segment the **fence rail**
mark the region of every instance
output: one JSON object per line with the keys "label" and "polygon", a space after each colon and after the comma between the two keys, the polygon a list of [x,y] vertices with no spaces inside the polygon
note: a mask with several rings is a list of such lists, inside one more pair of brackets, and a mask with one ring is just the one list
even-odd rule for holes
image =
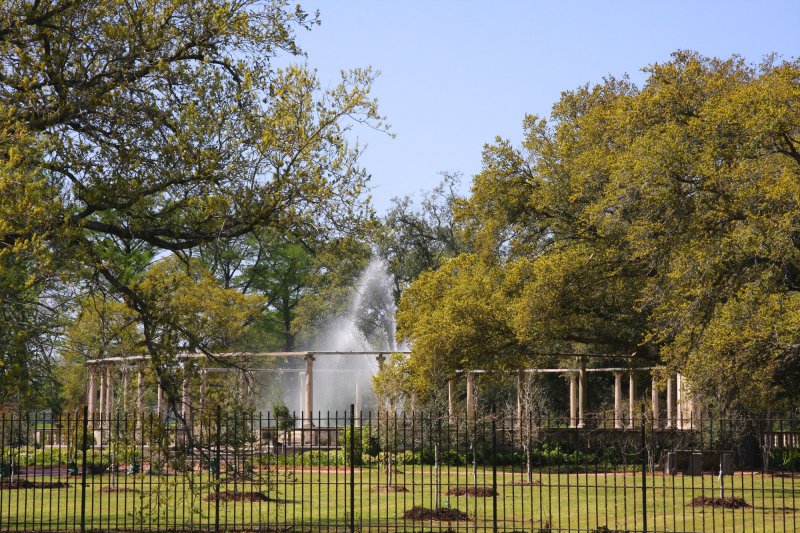
{"label": "fence rail", "polygon": [[423,413],[325,413],[309,418],[284,414],[224,416],[219,412],[197,413],[193,420],[121,414],[103,417],[80,416],[51,420],[7,416],[0,418],[0,531],[426,531],[584,532],[631,531],[718,531],[747,532],[798,531],[799,419],[695,419],[690,430],[658,427],[643,416],[631,428],[615,429],[613,421],[596,416],[590,428],[570,428],[567,418],[518,418],[489,414],[474,420]]}

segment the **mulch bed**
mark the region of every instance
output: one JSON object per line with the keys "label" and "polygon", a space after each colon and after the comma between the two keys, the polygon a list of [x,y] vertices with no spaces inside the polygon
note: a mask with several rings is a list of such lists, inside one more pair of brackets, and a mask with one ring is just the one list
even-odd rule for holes
{"label": "mulch bed", "polygon": [[468,521],[468,515],[461,510],[448,508],[430,509],[419,507],[413,507],[412,509],[405,511],[403,517],[407,519],[423,521],[424,520],[445,521],[449,522],[458,521]]}
{"label": "mulch bed", "polygon": [[100,493],[129,493],[140,492],[136,489],[128,487],[112,486],[105,486],[100,489]]}
{"label": "mulch bed", "polygon": [[[222,502],[264,502],[269,501],[269,497],[260,492],[247,492],[239,491],[235,492],[231,491],[223,491],[219,493],[219,500]],[[210,502],[216,501],[217,497],[217,493],[210,493],[204,500]]]}
{"label": "mulch bed", "polygon": [[376,492],[383,493],[404,493],[409,491],[405,486],[399,485],[385,486],[387,485],[380,485],[372,489]]}
{"label": "mulch bed", "polygon": [[21,479],[23,480],[5,481],[0,482],[0,490],[27,489],[56,489],[67,488],[68,484],[65,482],[36,482],[25,479]]}
{"label": "mulch bed", "polygon": [[743,499],[734,497],[716,498],[700,496],[693,499],[688,505],[692,507],[716,507],[733,509],[742,508],[749,508],[752,506]]}
{"label": "mulch bed", "polygon": [[447,491],[446,495],[451,496],[462,496],[485,497],[497,496],[497,491],[490,487],[456,487]]}

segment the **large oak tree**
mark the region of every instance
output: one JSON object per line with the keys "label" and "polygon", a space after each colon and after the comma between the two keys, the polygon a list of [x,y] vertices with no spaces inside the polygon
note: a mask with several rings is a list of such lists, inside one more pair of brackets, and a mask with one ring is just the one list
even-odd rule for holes
{"label": "large oak tree", "polygon": [[[31,322],[49,301],[54,281],[92,283],[120,299],[138,316],[146,345],[157,364],[167,346],[158,336],[165,328],[159,302],[142,290],[140,257],[158,259],[169,253],[186,260],[190,250],[209,242],[239,237],[260,228],[296,234],[336,234],[359,222],[369,209],[361,194],[368,175],[358,165],[359,148],[346,142],[347,130],[360,121],[383,127],[369,92],[374,75],[369,69],[344,72],[341,83],[323,91],[312,70],[288,62],[286,58],[301,55],[294,33],[317,23],[318,18],[279,0],[148,0],[139,3],[113,0],[4,0],[0,9],[0,189],[0,260],[4,314],[11,304],[28,313],[4,322],[2,336],[20,340],[0,348],[0,378],[21,352],[30,360],[39,329]],[[169,350],[205,349],[202,333],[186,329]]]}
{"label": "large oak tree", "polygon": [[[800,62],[770,59],[755,67],[738,58],[711,59],[692,52],[677,52],[669,62],[648,66],[646,83],[639,89],[626,79],[606,79],[602,83],[563,93],[549,122],[533,116],[525,118],[525,138],[520,148],[501,138],[484,149],[484,169],[475,177],[468,211],[477,254],[422,278],[405,293],[400,316],[401,333],[414,343],[414,357],[423,362],[444,357],[464,366],[506,366],[520,351],[495,350],[495,360],[473,360],[480,352],[464,340],[488,336],[486,320],[464,338],[454,335],[468,320],[447,329],[436,320],[452,306],[481,309],[495,301],[494,316],[503,321],[494,329],[526,348],[528,354],[564,350],[631,354],[648,361],[661,361],[689,376],[692,387],[725,404],[757,409],[796,399],[800,360],[800,74]],[[502,283],[487,296],[485,271],[499,270]],[[458,287],[473,287],[474,302],[463,301],[469,294]]]}

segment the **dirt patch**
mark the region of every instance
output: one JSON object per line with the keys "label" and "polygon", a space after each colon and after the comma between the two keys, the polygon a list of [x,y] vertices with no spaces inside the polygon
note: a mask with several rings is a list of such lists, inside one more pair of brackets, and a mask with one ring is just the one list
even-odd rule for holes
{"label": "dirt patch", "polygon": [[497,496],[497,491],[490,487],[476,487],[455,487],[447,491],[446,495],[451,496],[462,496],[485,497]]}
{"label": "dirt patch", "polygon": [[592,532],[590,533],[633,533],[628,530],[624,530],[610,529],[606,526],[601,526],[599,528],[592,530]]}
{"label": "dirt patch", "polygon": [[428,520],[454,522],[455,521],[468,521],[468,515],[461,510],[448,508],[429,509],[421,507],[414,507],[411,509],[404,512],[404,518],[414,520],[423,521]]}
{"label": "dirt patch", "polygon": [[[231,491],[223,491],[219,493],[219,501],[224,502],[264,502],[269,501],[269,497],[260,492],[247,492],[239,491],[235,492]],[[217,493],[210,493],[205,499],[205,501],[212,502],[217,500]]]}
{"label": "dirt patch", "polygon": [[521,481],[517,481],[512,483],[512,485],[517,486],[541,486],[542,482],[539,480],[533,480],[529,482],[525,480]]}
{"label": "dirt patch", "polygon": [[387,485],[380,485],[372,489],[376,492],[383,493],[404,493],[409,491],[405,486],[399,485],[385,486]]}
{"label": "dirt patch", "polygon": [[749,508],[752,506],[743,499],[734,497],[716,498],[700,496],[693,499],[688,505],[692,507],[714,507],[734,509],[741,508]]}
{"label": "dirt patch", "polygon": [[5,482],[7,481],[0,482],[0,490],[29,489],[56,489],[67,488],[69,485],[65,482],[38,482],[30,481],[26,479]]}
{"label": "dirt patch", "polygon": [[131,493],[140,492],[136,489],[128,487],[112,486],[105,486],[100,489],[100,493]]}

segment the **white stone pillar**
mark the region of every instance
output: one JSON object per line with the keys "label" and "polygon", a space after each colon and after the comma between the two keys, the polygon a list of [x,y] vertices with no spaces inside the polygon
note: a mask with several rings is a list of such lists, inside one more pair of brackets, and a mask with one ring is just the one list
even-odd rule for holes
{"label": "white stone pillar", "polygon": [[88,415],[91,420],[95,415],[97,393],[96,372],[93,366],[89,366],[88,371],[88,382],[87,405]]}
{"label": "white stone pillar", "polygon": [[675,400],[674,395],[675,393],[674,380],[671,376],[667,381],[666,388],[666,428],[675,428]]}
{"label": "white stone pillar", "polygon": [[466,371],[467,385],[467,415],[470,420],[475,420],[476,411],[475,404],[474,378],[474,374],[470,371]]}
{"label": "white stone pillar", "polygon": [[517,394],[516,401],[517,399],[516,412],[517,422],[520,428],[522,427],[523,409],[523,371],[518,371],[517,378]]}
{"label": "white stone pillar", "polygon": [[651,401],[652,405],[653,425],[654,428],[660,427],[660,402],[658,386],[657,378],[653,376],[652,380]]}
{"label": "white stone pillar", "polygon": [[314,406],[313,385],[313,364],[315,360],[314,356],[310,354],[305,355],[306,366],[304,390],[305,394],[304,404],[305,416],[305,424],[308,428],[312,426],[311,422],[312,420]]}
{"label": "white stone pillar", "polygon": [[683,402],[683,382],[682,375],[679,373],[676,374],[676,413],[677,422],[676,427],[679,429],[685,429],[684,413]]}
{"label": "white stone pillar", "polygon": [[305,403],[304,407],[306,412],[304,424],[306,428],[304,442],[308,444],[313,444],[313,434],[311,430],[313,427],[313,411],[314,407],[313,386],[313,364],[315,359],[312,353],[305,356],[306,365],[305,382]]}
{"label": "white stone pillar", "polygon": [[635,425],[635,419],[636,415],[635,411],[636,399],[636,378],[635,371],[631,370],[629,374],[629,427],[634,429]]}
{"label": "white stone pillar", "polygon": [[355,396],[354,406],[354,410],[356,418],[354,422],[357,427],[361,427],[361,416],[362,418],[361,409],[361,404],[360,391],[359,386],[358,379],[354,379],[354,384],[355,388],[354,392]]}
{"label": "white stone pillar", "polygon": [[190,431],[192,426],[192,410],[191,405],[190,382],[190,366],[187,364],[184,368],[184,373],[182,381],[182,413],[187,431]]}
{"label": "white stone pillar", "polygon": [[137,366],[137,386],[136,409],[136,428],[139,432],[142,427],[142,419],[144,415],[143,397],[144,393],[144,372],[141,364]]}
{"label": "white stone pillar", "polygon": [[144,409],[143,405],[144,387],[144,373],[143,369],[140,365],[137,369],[137,387],[136,410],[137,416],[140,417],[143,415]]}
{"label": "white stone pillar", "polygon": [[125,416],[128,412],[128,395],[130,384],[130,368],[124,368],[123,371],[122,395],[122,411]]}
{"label": "white stone pillar", "polygon": [[616,370],[614,373],[614,427],[617,429],[624,429],[623,420],[622,395],[622,373]]}
{"label": "white stone pillar", "polygon": [[579,370],[578,405],[578,428],[585,428],[586,416],[587,399],[586,366],[585,361],[582,359]]}
{"label": "white stone pillar", "polygon": [[105,409],[106,395],[106,373],[104,368],[100,367],[98,371],[99,375],[100,384],[99,391],[99,395],[98,418],[101,424],[105,418],[105,414],[106,408]]}
{"label": "white stone pillar", "polygon": [[201,412],[205,410],[206,402],[207,380],[207,373],[206,369],[201,369],[200,372],[201,381],[200,386],[200,406]]}
{"label": "white stone pillar", "polygon": [[113,401],[113,389],[112,372],[112,368],[110,364],[106,370],[106,410],[108,415],[110,421],[114,408]]}
{"label": "white stone pillar", "polygon": [[569,375],[569,426],[573,428],[577,427],[578,422],[577,411],[578,395],[577,391],[578,385],[578,375],[572,371]]}
{"label": "white stone pillar", "polygon": [[162,418],[164,413],[164,393],[162,385],[161,386],[160,376],[157,376],[158,381],[157,392],[157,398],[156,413],[159,418]]}
{"label": "white stone pillar", "polygon": [[455,411],[455,400],[454,396],[455,392],[455,378],[451,378],[448,382],[448,416],[450,424],[454,424],[456,416]]}

